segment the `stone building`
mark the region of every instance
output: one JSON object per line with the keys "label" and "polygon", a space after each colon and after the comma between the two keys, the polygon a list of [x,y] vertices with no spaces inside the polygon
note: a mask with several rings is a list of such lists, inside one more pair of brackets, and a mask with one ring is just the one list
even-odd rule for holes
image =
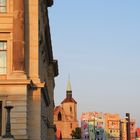
{"label": "stone building", "polygon": [[130,138],[131,140],[135,140],[136,138],[136,124],[135,120],[131,119],[130,122]]}
{"label": "stone building", "polygon": [[57,60],[54,60],[53,56],[50,33],[48,13],[48,7],[52,6],[54,0],[0,0],[0,136],[5,135],[6,115],[6,111],[4,108],[5,105],[10,105],[14,106],[11,112],[11,130],[16,140],[54,140],[53,112],[54,108],[54,102],[53,93],[55,84],[54,81],[54,77],[58,75],[58,71]]}
{"label": "stone building", "polygon": [[78,128],[77,113],[77,102],[73,99],[72,94],[72,92],[70,80],[69,80],[67,84],[66,94],[66,98],[61,102],[61,105],[55,107],[54,112],[54,123],[56,126],[57,130],[61,131],[62,135],[62,138],[67,139],[71,138],[71,134],[72,130],[74,130],[77,126]]}

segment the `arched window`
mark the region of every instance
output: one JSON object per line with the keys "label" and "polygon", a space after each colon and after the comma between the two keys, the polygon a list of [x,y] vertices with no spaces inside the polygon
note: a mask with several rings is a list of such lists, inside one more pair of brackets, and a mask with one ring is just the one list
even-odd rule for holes
{"label": "arched window", "polygon": [[62,115],[60,111],[58,114],[58,121],[61,121],[62,119]]}

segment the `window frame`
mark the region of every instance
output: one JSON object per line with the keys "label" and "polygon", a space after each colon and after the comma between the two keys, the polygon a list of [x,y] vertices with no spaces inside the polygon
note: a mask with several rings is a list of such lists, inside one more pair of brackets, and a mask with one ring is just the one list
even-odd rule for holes
{"label": "window frame", "polygon": [[70,112],[72,112],[72,107],[70,105]]}
{"label": "window frame", "polygon": [[6,57],[7,71],[6,70],[7,73],[2,75],[1,73],[0,76],[0,80],[4,80],[9,79],[12,75],[13,71],[12,70],[12,65],[13,61],[11,60],[13,60],[12,55],[13,57],[13,49],[12,48],[13,44],[11,43],[13,43],[11,39],[11,34],[8,32],[3,32],[5,33],[0,33],[0,41],[6,41],[7,43],[7,52]]}
{"label": "window frame", "polygon": [[[6,58],[5,63],[6,63],[5,66],[5,70],[6,68],[5,73],[0,73],[0,75],[6,75],[7,74],[7,43],[8,45],[7,40],[0,40],[0,44],[1,42],[6,43],[6,49],[2,49],[2,51],[0,48],[0,53],[3,52],[5,52],[6,53],[5,56],[6,57],[5,60]],[[4,67],[2,67],[3,68],[4,70]],[[1,66],[0,68],[1,70]]]}
{"label": "window frame", "polygon": [[[7,13],[7,0],[5,0],[5,5],[0,5],[0,15],[1,14]],[[1,8],[5,8],[5,9],[4,13],[1,9]],[[2,0],[0,0],[0,1],[1,1]]]}

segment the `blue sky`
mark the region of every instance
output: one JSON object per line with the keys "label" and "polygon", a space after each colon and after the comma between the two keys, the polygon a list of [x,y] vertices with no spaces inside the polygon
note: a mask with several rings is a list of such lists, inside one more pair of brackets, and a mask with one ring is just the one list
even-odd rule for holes
{"label": "blue sky", "polygon": [[136,119],[139,127],[140,125],[140,113],[139,109],[140,103],[140,7],[140,0],[90,0],[86,1],[82,0],[55,0],[53,7],[49,8],[49,14],[54,58],[58,59],[59,63],[59,75],[56,79],[55,96],[55,104],[58,105],[64,98],[66,94],[66,85],[69,73],[72,86],[73,96],[78,103],[78,117],[82,112],[91,111],[99,111],[105,112],[118,113],[124,116],[126,112],[130,112],[132,118]]}

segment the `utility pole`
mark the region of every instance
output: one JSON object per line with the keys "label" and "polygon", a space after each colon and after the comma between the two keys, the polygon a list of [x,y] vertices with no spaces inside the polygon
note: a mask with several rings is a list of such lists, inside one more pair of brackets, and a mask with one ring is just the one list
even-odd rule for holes
{"label": "utility pole", "polygon": [[126,126],[127,132],[127,140],[131,140],[130,127],[130,113],[126,113],[126,119],[127,121],[126,125],[127,127]]}

